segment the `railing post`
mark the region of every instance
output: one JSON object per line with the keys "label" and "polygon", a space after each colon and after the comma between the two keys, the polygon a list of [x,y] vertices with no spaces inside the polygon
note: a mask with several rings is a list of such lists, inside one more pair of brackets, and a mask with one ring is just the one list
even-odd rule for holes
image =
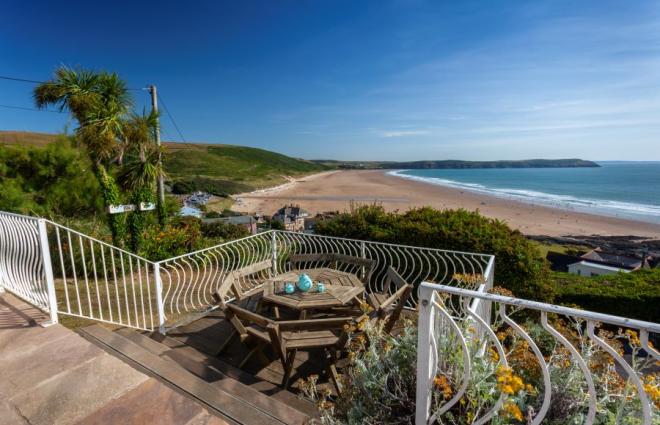
{"label": "railing post", "polygon": [[[486,285],[483,292],[489,293],[494,287],[495,265],[495,256],[493,256],[489,259],[489,263],[487,268]],[[483,300],[483,313],[481,317],[490,325],[492,317],[492,301]]]}
{"label": "railing post", "polygon": [[42,260],[44,274],[45,276],[48,301],[48,308],[50,317],[49,321],[42,324],[45,326],[53,325],[58,323],[58,311],[53,272],[52,267],[46,223],[45,219],[38,219],[38,229]]}
{"label": "railing post", "polygon": [[[362,259],[366,259],[366,246],[365,241],[361,241],[360,244],[360,254]],[[362,266],[360,270],[360,278],[363,279],[364,279],[366,270],[364,266]]]}
{"label": "railing post", "polygon": [[276,231],[272,231],[271,238],[271,263],[272,275],[274,276],[278,274],[277,271],[277,246]]}
{"label": "railing post", "polygon": [[424,287],[422,282],[418,290],[419,300],[418,327],[417,358],[416,406],[415,423],[418,425],[427,424],[429,418],[429,414],[432,396],[430,383],[432,379],[431,374],[434,367],[431,363],[431,348],[432,350],[431,338],[433,338],[433,324],[432,311],[433,289]]}
{"label": "railing post", "polygon": [[163,297],[162,284],[160,272],[160,263],[154,263],[154,278],[156,286],[157,307],[158,315],[159,331],[162,335],[166,333],[165,328],[165,323],[164,304]]}

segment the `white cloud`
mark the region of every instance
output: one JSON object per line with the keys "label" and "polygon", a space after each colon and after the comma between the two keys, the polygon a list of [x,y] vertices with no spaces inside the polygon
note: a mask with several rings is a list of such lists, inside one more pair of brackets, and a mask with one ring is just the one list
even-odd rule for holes
{"label": "white cloud", "polygon": [[402,130],[400,131],[384,131],[380,133],[381,137],[390,138],[400,137],[417,136],[426,135],[431,133],[427,130]]}

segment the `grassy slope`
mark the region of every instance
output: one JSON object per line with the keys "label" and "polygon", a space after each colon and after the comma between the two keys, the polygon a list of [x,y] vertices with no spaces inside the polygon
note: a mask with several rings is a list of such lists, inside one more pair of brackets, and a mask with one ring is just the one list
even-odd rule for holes
{"label": "grassy slope", "polygon": [[217,145],[183,144],[168,144],[165,157],[166,170],[171,179],[183,179],[195,176],[212,178],[240,182],[256,188],[278,184],[285,181],[284,176],[296,176],[320,171],[326,168],[308,161],[293,158],[280,154],[256,148],[228,145]]}
{"label": "grassy slope", "polygon": [[[166,171],[171,180],[186,180],[198,177],[203,177],[231,182],[241,183],[241,189],[251,189],[280,184],[286,181],[285,176],[298,176],[325,170],[324,166],[307,161],[260,149],[233,145],[190,144],[165,142],[165,154],[164,158]],[[0,143],[42,146],[55,140],[55,135],[42,133],[10,131],[0,131]]]}

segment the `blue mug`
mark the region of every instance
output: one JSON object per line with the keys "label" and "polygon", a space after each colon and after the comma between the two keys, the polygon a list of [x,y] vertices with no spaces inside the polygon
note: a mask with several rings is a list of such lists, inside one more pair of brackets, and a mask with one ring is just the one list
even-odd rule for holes
{"label": "blue mug", "polygon": [[317,282],[316,287],[317,292],[321,293],[325,292],[325,285],[321,282]]}
{"label": "blue mug", "polygon": [[284,288],[286,293],[289,294],[293,294],[295,291],[295,286],[292,284],[294,283],[286,283]]}

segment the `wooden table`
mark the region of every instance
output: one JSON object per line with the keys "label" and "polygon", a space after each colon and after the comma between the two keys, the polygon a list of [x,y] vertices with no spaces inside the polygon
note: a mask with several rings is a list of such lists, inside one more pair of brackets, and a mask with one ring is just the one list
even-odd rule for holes
{"label": "wooden table", "polygon": [[[344,306],[361,301],[364,290],[364,286],[357,276],[353,274],[327,268],[300,270],[281,274],[265,282],[262,300],[272,304],[286,307],[297,310],[303,313],[307,310],[327,309]],[[293,294],[286,294],[284,287],[287,282],[297,284],[298,276],[305,272],[315,283],[319,281],[324,284],[326,290],[322,293],[316,292],[316,285],[309,292],[302,292],[297,289]]]}

